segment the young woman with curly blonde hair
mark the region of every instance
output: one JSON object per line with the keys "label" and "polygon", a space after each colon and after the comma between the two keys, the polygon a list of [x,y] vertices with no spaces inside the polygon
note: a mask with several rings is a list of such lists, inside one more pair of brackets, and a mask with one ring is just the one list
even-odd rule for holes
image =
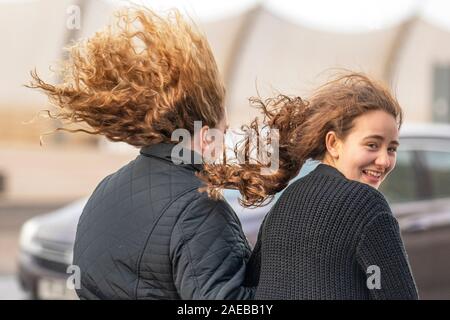
{"label": "young woman with curly blonde hair", "polygon": [[[91,129],[66,130],[100,134],[113,141],[121,141],[140,148],[140,156],[100,182],[87,203],[79,220],[74,251],[74,264],[79,266],[81,271],[81,288],[76,291],[81,299],[247,299],[252,297],[254,290],[243,286],[246,264],[251,252],[237,217],[229,205],[222,200],[214,201],[198,190],[202,183],[195,175],[203,166],[184,160],[187,153],[197,157],[213,154],[210,133],[213,128],[222,133],[226,128],[225,91],[212,52],[205,38],[193,24],[187,23],[175,10],[162,17],[145,8],[133,8],[119,13],[116,24],[71,47],[70,56],[63,71],[64,82],[50,85],[33,72],[34,81],[31,86],[42,90],[58,108],[59,112],[53,117],[72,123],[86,123]],[[193,138],[189,143],[185,141],[180,154],[172,152],[175,145],[171,134],[178,129],[186,130]],[[199,130],[195,130],[195,121],[202,121]]]}

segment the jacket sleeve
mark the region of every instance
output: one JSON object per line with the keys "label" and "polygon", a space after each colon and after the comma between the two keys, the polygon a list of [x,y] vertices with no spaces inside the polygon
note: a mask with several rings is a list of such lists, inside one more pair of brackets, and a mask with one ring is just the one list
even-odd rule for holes
{"label": "jacket sleeve", "polygon": [[358,263],[362,269],[363,273],[367,275],[367,280],[366,284],[373,299],[379,300],[384,299],[405,300],[414,299],[418,299],[418,294],[416,286],[411,270],[406,252],[400,234],[399,226],[397,221],[390,212],[383,212],[376,215],[365,227],[356,251]]}
{"label": "jacket sleeve", "polygon": [[215,201],[206,197],[200,196],[187,207],[178,220],[173,230],[171,240],[171,253],[172,271],[176,288],[182,299],[253,299],[255,288],[244,287],[246,267],[251,251],[238,219],[230,206],[225,201]]}
{"label": "jacket sleeve", "polygon": [[268,214],[266,215],[262,223],[261,223],[257,238],[257,241],[254,247],[249,261],[247,265],[246,278],[244,282],[246,286],[257,287],[259,283],[259,278],[261,270],[261,257],[262,235],[263,231]]}

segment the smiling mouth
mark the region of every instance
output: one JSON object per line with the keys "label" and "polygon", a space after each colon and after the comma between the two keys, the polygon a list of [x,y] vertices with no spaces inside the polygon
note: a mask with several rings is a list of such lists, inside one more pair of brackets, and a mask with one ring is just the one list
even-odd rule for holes
{"label": "smiling mouth", "polygon": [[371,180],[380,180],[383,175],[383,173],[379,171],[369,170],[362,170],[363,173]]}

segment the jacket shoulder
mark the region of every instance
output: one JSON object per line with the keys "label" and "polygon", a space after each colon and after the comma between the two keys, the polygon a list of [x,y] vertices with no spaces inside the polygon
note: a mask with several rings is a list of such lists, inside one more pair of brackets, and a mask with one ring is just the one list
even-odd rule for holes
{"label": "jacket shoulder", "polygon": [[229,204],[223,200],[215,200],[210,198],[207,194],[196,189],[186,194],[182,202],[187,203],[183,210],[181,210],[176,224],[181,231],[186,235],[192,234],[196,232],[201,228],[223,228],[228,226],[235,227],[241,227],[239,219]]}

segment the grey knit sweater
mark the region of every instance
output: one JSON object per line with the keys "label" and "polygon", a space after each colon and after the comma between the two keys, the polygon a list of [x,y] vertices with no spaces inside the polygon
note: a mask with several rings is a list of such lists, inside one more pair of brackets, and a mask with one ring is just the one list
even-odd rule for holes
{"label": "grey knit sweater", "polygon": [[314,171],[289,186],[268,214],[261,228],[257,243],[248,266],[248,285],[257,285],[256,299],[418,299],[418,294],[401,237],[397,221],[393,216],[389,206],[382,194],[369,185],[346,179],[337,169],[320,163]]}

